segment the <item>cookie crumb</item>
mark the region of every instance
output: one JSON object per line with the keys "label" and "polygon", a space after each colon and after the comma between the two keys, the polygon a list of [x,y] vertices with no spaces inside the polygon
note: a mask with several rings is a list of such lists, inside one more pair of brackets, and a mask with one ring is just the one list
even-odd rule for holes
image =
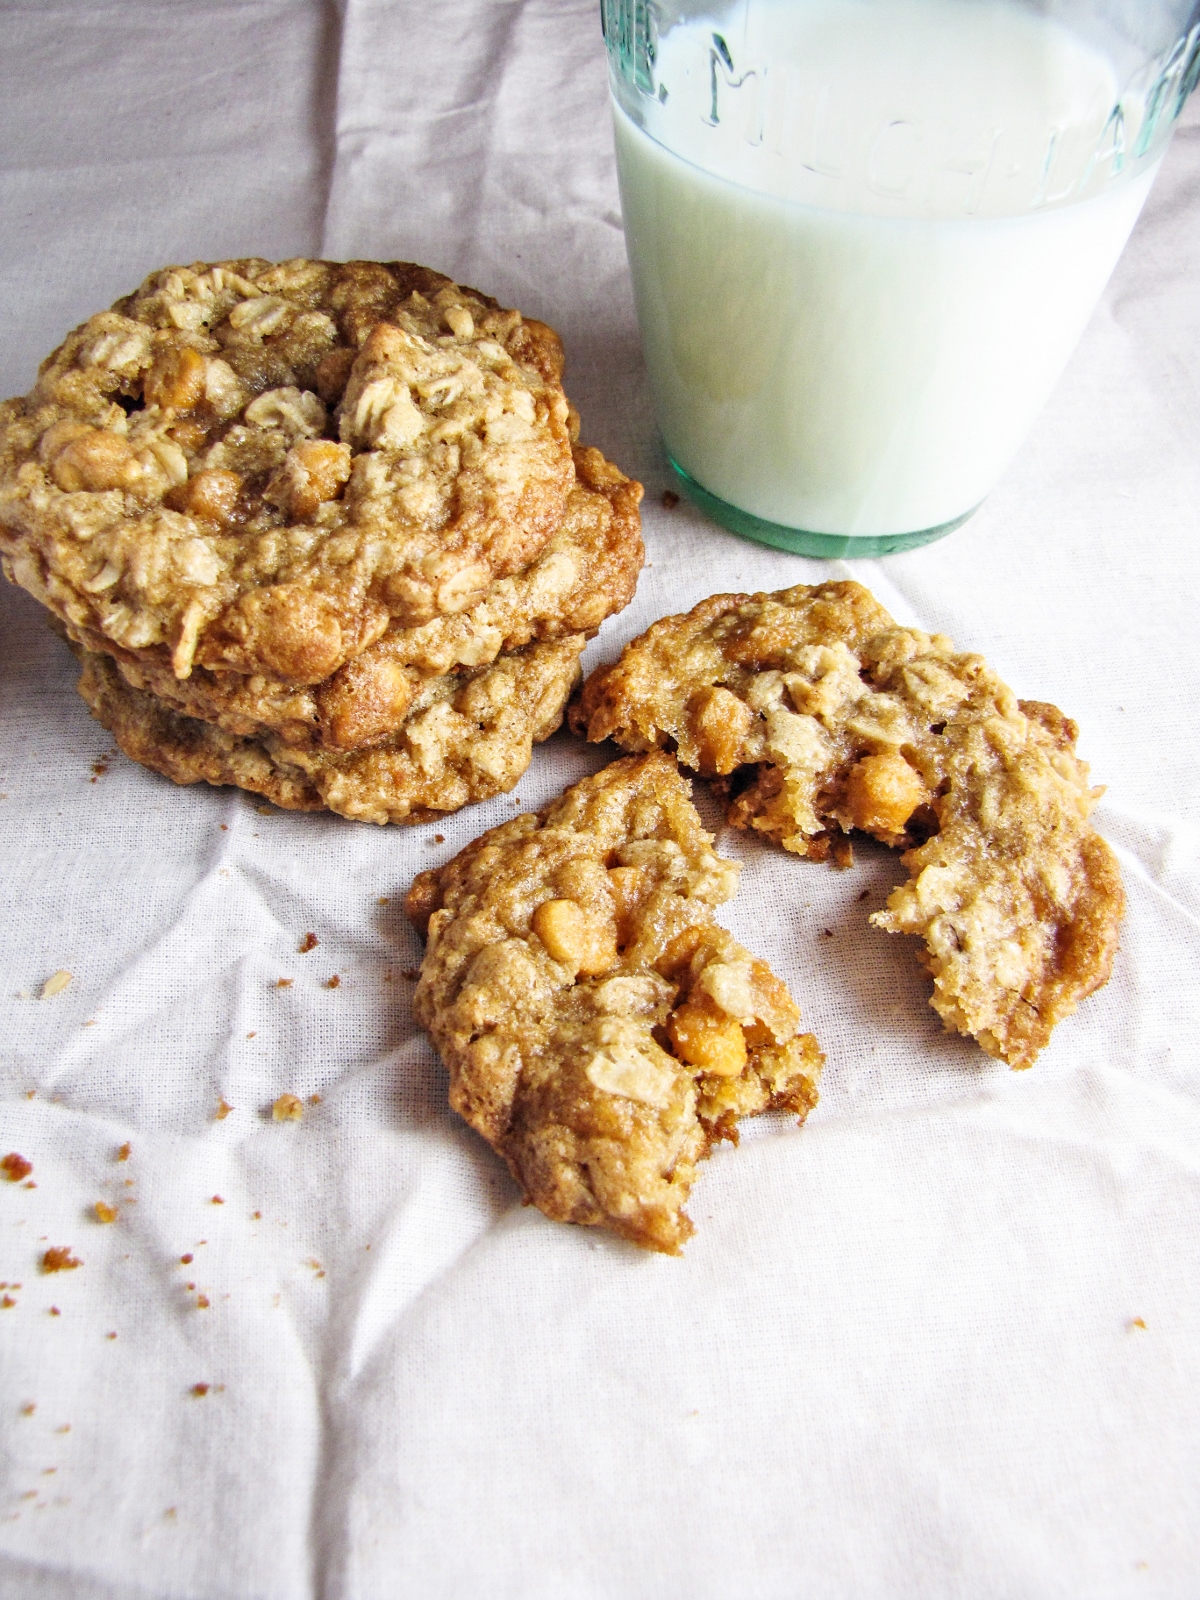
{"label": "cookie crumb", "polygon": [[214,1205],[222,1205],[225,1203],[222,1197],[218,1194],[213,1194],[210,1203]]}
{"label": "cookie crumb", "polygon": [[251,1220],[262,1220],[262,1215],[261,1210],[255,1210],[251,1215]]}
{"label": "cookie crumb", "polygon": [[1146,1322],[1141,1316],[1131,1318],[1127,1325],[1128,1330],[1131,1331],[1135,1329],[1146,1330],[1147,1326]]}
{"label": "cookie crumb", "polygon": [[41,999],[53,997],[63,992],[72,980],[73,974],[63,968],[54,973],[44,982],[41,992]]}
{"label": "cookie crumb", "polygon": [[221,831],[228,831],[228,825],[223,823],[218,825]]}
{"label": "cookie crumb", "polygon": [[116,1160],[120,1162],[125,1162],[129,1160],[132,1149],[131,1143],[127,1141],[119,1147],[116,1156]]}
{"label": "cookie crumb", "polygon": [[208,1309],[210,1306],[210,1302],[206,1295],[201,1294],[197,1296],[196,1305],[198,1309]]}
{"label": "cookie crumb", "polygon": [[231,1112],[234,1109],[222,1096],[214,1113],[214,1120],[224,1120]]}
{"label": "cookie crumb", "polygon": [[390,897],[386,896],[381,896],[377,898],[377,904],[386,905],[390,903]]}
{"label": "cookie crumb", "polygon": [[68,1434],[71,1430],[72,1424],[68,1423],[58,1427],[54,1431],[59,1434]]}
{"label": "cookie crumb", "polygon": [[436,844],[440,844],[445,842],[445,835],[440,833],[435,833],[433,837],[433,842]]}
{"label": "cookie crumb", "polygon": [[822,935],[827,938],[833,938],[834,936],[833,930],[826,928],[822,928]]}
{"label": "cookie crumb", "polygon": [[676,492],[670,489],[665,489],[662,495],[662,504],[665,509],[670,510],[674,509],[679,504],[680,496]]}
{"label": "cookie crumb", "polygon": [[857,898],[859,902],[864,901],[869,898],[870,893],[869,889],[865,889],[860,892]]}
{"label": "cookie crumb", "polygon": [[317,935],[310,931],[305,933],[298,947],[298,953],[307,953],[318,946],[319,942]]}
{"label": "cookie crumb", "polygon": [[299,1097],[292,1093],[284,1093],[275,1100],[272,1107],[272,1119],[277,1122],[286,1121],[300,1121],[303,1115],[303,1104]]}
{"label": "cookie crumb", "polygon": [[338,974],[334,973],[326,982],[324,986],[328,989],[337,989],[340,985],[340,978]]}
{"label": "cookie crumb", "polygon": [[402,971],[401,976],[406,980],[416,982],[420,977],[420,968],[409,968]]}
{"label": "cookie crumb", "polygon": [[111,1224],[117,1220],[118,1212],[116,1207],[100,1199],[95,1203],[93,1208],[96,1221],[101,1224]]}
{"label": "cookie crumb", "polygon": [[180,1257],[180,1264],[188,1265],[192,1263],[194,1259],[194,1256],[192,1252],[187,1252]]}
{"label": "cookie crumb", "polygon": [[28,1401],[20,1407],[20,1414],[24,1416],[32,1416],[36,1410],[36,1402]]}
{"label": "cookie crumb", "polygon": [[61,1311],[57,1306],[51,1305],[49,1308],[48,1314],[56,1317],[61,1315]]}
{"label": "cookie crumb", "polygon": [[289,977],[281,977],[277,979],[275,987],[282,989],[292,986],[294,980]]}
{"label": "cookie crumb", "polygon": [[322,1096],[318,1093],[314,1093],[309,1096],[309,1103],[313,1105],[319,1104],[322,1100]]}
{"label": "cookie crumb", "polygon": [[15,1183],[28,1176],[33,1170],[32,1163],[15,1151],[8,1154],[0,1160],[0,1171],[8,1181]]}
{"label": "cookie crumb", "polygon": [[109,1341],[115,1341],[118,1336],[116,1331],[107,1331],[104,1338]]}
{"label": "cookie crumb", "polygon": [[62,1247],[50,1247],[43,1254],[41,1260],[41,1269],[43,1273],[55,1273],[61,1271],[78,1269],[84,1262],[72,1255],[70,1246]]}
{"label": "cookie crumb", "polygon": [[209,1394],[210,1384],[202,1382],[197,1382],[191,1386],[190,1393],[195,1396],[202,1397]]}

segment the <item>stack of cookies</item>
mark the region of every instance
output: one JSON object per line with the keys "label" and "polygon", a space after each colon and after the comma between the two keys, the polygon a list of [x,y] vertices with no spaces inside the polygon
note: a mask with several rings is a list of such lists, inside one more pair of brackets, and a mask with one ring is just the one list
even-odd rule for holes
{"label": "stack of cookies", "polygon": [[0,405],[0,546],[6,574],[48,607],[83,663],[79,692],[128,756],[182,783],[235,784],[291,809],[323,809],[374,822],[421,820],[512,788],[528,765],[533,745],[559,727],[587,638],[631,599],[643,558],[638,508],[643,489],[577,438],[578,420],[561,387],[562,345],[552,329],[411,263],[250,260],[168,269],[73,332],[43,366],[31,395]]}

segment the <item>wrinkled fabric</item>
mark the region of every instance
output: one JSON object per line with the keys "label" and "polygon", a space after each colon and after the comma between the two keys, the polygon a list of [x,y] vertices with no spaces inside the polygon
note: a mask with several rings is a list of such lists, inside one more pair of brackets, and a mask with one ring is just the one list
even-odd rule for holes
{"label": "wrinkled fabric", "polygon": [[[821,1102],[804,1129],[766,1118],[706,1164],[689,1207],[699,1230],[681,1260],[653,1257],[526,1209],[495,1156],[446,1109],[444,1073],[408,1011],[419,947],[399,908],[413,874],[605,761],[563,733],[541,749],[515,794],[412,830],[277,812],[236,791],[177,787],[121,758],[74,693],[74,663],[21,590],[0,592],[0,860],[0,1148],[33,1162],[28,1180],[0,1185],[0,1597],[254,1597],[665,1600],[669,1597],[1194,1596],[1200,1563],[1200,829],[1192,676],[1200,511],[1200,118],[1189,110],[1142,220],[1071,365],[1021,453],[977,517],[943,543],[874,562],[821,564],[742,543],[661,496],[669,481],[647,402],[621,233],[598,20],[591,0],[349,0],[0,4],[3,387],[18,394],[65,330],[167,261],[322,253],[422,260],[560,327],[586,438],[644,481],[648,564],[635,601],[588,649],[595,664],[657,617],[711,593],[854,575],[898,617],[983,653],[1021,696],[1055,701],[1081,724],[1080,750],[1107,789],[1095,818],[1120,855],[1130,904],[1113,981],[1063,1025],[1033,1071],[1015,1075],[939,1025],[912,944],[866,925],[903,869],[871,844],[843,874],[725,830],[719,847],[745,864],[726,924],[787,979],[828,1056]],[[67,1246],[82,1265],[49,1275],[38,1264],[47,1247]],[[283,1092],[304,1099],[301,1122],[271,1120]],[[56,971],[73,975],[61,994],[36,998]]]}

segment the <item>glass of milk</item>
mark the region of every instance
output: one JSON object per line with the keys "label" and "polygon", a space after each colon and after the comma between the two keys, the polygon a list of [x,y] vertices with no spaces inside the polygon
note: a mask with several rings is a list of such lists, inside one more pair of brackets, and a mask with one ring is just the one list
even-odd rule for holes
{"label": "glass of milk", "polygon": [[959,525],[978,507],[1026,435],[1072,352],[1145,201],[1180,109],[1200,74],[1200,0],[627,0],[603,0],[623,213],[640,326],[659,428],[684,490],[725,527],[789,550],[819,556],[877,555],[933,540]]}

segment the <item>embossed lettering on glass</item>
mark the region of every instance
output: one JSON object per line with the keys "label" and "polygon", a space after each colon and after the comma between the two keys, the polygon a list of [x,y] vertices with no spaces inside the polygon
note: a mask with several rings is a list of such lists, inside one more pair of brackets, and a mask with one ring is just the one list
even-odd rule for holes
{"label": "embossed lettering on glass", "polygon": [[603,0],[623,211],[641,332],[658,421],[672,464],[688,494],[727,527],[786,549],[813,555],[875,555],[939,538],[970,516],[1007,466],[1059,377],[1138,217],[1183,104],[1200,74],[1200,0],[740,0],[726,5],[653,0]]}

